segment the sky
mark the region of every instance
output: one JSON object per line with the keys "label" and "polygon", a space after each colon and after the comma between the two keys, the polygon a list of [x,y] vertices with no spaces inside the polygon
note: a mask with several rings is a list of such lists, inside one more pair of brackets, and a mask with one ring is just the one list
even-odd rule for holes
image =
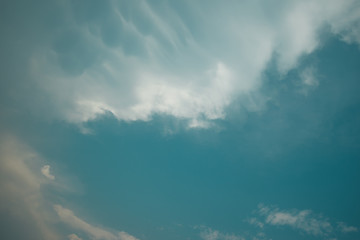
{"label": "sky", "polygon": [[229,1],[111,0],[1,0],[0,8],[0,238],[16,240],[300,240],[360,240],[360,0],[259,0]]}

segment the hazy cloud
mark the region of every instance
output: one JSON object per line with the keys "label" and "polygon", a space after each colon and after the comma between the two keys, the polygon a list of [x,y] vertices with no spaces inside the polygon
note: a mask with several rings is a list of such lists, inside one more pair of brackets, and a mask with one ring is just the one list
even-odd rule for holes
{"label": "hazy cloud", "polygon": [[258,226],[256,227],[262,228],[264,227],[264,223],[258,220],[258,219],[254,217],[252,219],[251,217],[248,221],[251,225]]}
{"label": "hazy cloud", "polygon": [[[302,210],[294,209],[288,210],[280,209],[274,206],[267,206],[260,204],[257,210],[253,212],[255,216],[247,220],[248,223],[254,226],[259,230],[261,234],[267,233],[269,227],[287,226],[291,228],[307,234],[312,235],[318,238],[323,239],[336,239],[341,238],[342,235],[353,232],[358,232],[358,227],[350,226],[343,222],[334,222],[327,218],[319,214],[315,214],[310,210]],[[258,235],[257,237],[261,238],[265,236],[265,235],[262,236]],[[282,231],[282,228],[278,228],[279,231]]]}
{"label": "hazy cloud", "polygon": [[44,165],[41,169],[42,174],[46,177],[51,180],[54,180],[55,178],[55,176],[51,174],[50,173],[50,166],[48,165]]}
{"label": "hazy cloud", "polygon": [[329,220],[325,218],[320,215],[313,214],[310,210],[295,210],[297,209],[289,210],[281,210],[277,208],[273,208],[264,206],[260,206],[258,211],[260,215],[264,216],[264,223],[267,224],[277,226],[289,226],[295,229],[298,229],[312,235],[326,235],[332,232],[333,228]]}
{"label": "hazy cloud", "polygon": [[223,233],[219,231],[205,226],[200,226],[202,227],[196,227],[200,229],[200,237],[204,240],[246,240],[242,237],[234,234]]}
{"label": "hazy cloud", "polygon": [[44,198],[41,188],[43,180],[40,174],[37,174],[40,164],[39,157],[35,152],[12,136],[4,136],[0,138],[0,190],[1,194],[0,201],[0,218],[6,218],[6,223],[13,225],[21,226],[22,231],[18,232],[12,232],[13,226],[3,230],[0,234],[1,238],[8,239],[47,239],[52,240],[61,239],[56,230],[50,225],[54,221],[47,207],[48,202]]}
{"label": "hazy cloud", "polygon": [[339,228],[341,232],[346,233],[353,232],[357,232],[358,230],[358,228],[353,226],[348,226],[346,223],[342,222],[338,222],[338,228]]}
{"label": "hazy cloud", "polygon": [[65,208],[60,205],[54,205],[54,209],[62,221],[67,224],[73,228],[81,231],[85,233],[91,237],[92,239],[101,240],[138,240],[138,239],[132,236],[127,233],[122,231],[120,232],[111,232],[102,228],[94,226],[90,224],[76,216],[74,214],[71,210]]}

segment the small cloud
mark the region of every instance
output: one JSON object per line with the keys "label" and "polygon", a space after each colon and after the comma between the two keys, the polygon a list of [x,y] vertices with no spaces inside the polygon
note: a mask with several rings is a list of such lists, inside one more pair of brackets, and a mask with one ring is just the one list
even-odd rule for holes
{"label": "small cloud", "polygon": [[316,72],[314,67],[308,67],[302,71],[300,75],[300,77],[302,81],[303,84],[307,86],[315,87],[319,85],[319,82],[317,78],[316,77]]}
{"label": "small cloud", "polygon": [[356,227],[350,226],[343,222],[333,222],[329,220],[331,219],[325,217],[320,214],[316,214],[309,210],[304,210],[292,209],[288,210],[284,209],[280,209],[275,206],[266,206],[260,203],[257,210],[253,212],[255,216],[251,218],[246,220],[250,224],[259,227],[262,231],[267,229],[267,227],[274,226],[280,226],[285,227],[287,226],[294,229],[310,235],[331,240],[336,240],[339,234],[344,234],[352,232],[357,232],[360,230]]}
{"label": "small cloud", "polygon": [[346,233],[353,232],[357,232],[358,230],[359,229],[353,226],[349,226],[347,225],[343,222],[338,222],[338,228],[339,228],[341,232]]}
{"label": "small cloud", "polygon": [[322,235],[326,235],[332,232],[333,230],[332,226],[328,220],[322,216],[313,214],[310,210],[295,210],[297,209],[289,210],[281,210],[277,208],[272,208],[260,205],[259,207],[258,214],[265,217],[265,223],[270,225],[277,226],[289,226],[295,229],[301,230],[311,235],[317,236]]}
{"label": "small cloud", "polygon": [[55,178],[55,176],[50,173],[50,165],[44,165],[41,169],[42,174],[46,177],[51,180],[54,180]]}
{"label": "small cloud", "polygon": [[310,66],[301,71],[299,75],[300,81],[299,85],[300,89],[300,92],[305,95],[307,95],[309,92],[310,91],[315,89],[319,84],[319,80],[317,75],[316,68],[312,66]]}
{"label": "small cloud", "polygon": [[264,227],[264,223],[260,222],[257,218],[251,218],[247,221],[252,225],[257,226],[257,227],[262,228]]}
{"label": "small cloud", "polygon": [[70,234],[69,236],[68,234],[68,239],[71,240],[83,240],[75,234]]}
{"label": "small cloud", "polygon": [[201,227],[195,227],[201,229],[200,236],[203,240],[246,240],[242,237],[234,234],[223,233],[217,230],[204,226],[199,226]]}

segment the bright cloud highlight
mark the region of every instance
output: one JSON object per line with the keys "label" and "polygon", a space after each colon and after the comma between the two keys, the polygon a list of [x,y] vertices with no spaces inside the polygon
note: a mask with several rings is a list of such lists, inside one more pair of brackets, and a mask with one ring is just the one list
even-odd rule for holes
{"label": "bright cloud highlight", "polygon": [[[302,57],[310,54],[322,46],[322,33],[327,32],[338,35],[345,41],[358,42],[357,32],[359,32],[360,8],[354,0],[338,1],[283,1],[240,2],[229,5],[212,1],[207,2],[206,6],[201,6],[196,3],[182,3],[184,11],[179,13],[170,3],[163,3],[163,7],[168,11],[156,11],[150,2],[145,1],[119,2],[112,1],[106,4],[103,11],[91,21],[87,17],[86,12],[91,10],[81,3],[58,6],[68,15],[67,21],[58,23],[56,38],[52,38],[50,33],[39,54],[33,56],[31,62],[32,75],[44,92],[50,95],[57,108],[56,117],[80,125],[108,113],[122,121],[148,121],[156,114],[166,115],[187,121],[189,127],[209,127],[211,121],[225,118],[227,108],[235,101],[241,99],[241,105],[251,112],[262,108],[268,97],[254,97],[261,86],[263,81],[262,73],[268,68],[270,63],[275,63],[278,72],[282,75],[295,68]],[[305,85],[315,87],[318,83],[310,71],[304,71],[301,76]],[[127,5],[136,11],[130,19],[122,9]],[[195,21],[195,25],[186,21],[190,17]]]}

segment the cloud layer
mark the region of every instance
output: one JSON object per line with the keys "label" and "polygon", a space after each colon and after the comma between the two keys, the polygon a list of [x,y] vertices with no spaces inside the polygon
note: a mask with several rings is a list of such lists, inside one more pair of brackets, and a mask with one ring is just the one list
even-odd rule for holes
{"label": "cloud layer", "polygon": [[[57,19],[56,32],[49,31],[46,35],[43,46],[31,59],[31,72],[38,85],[52,98],[52,103],[57,110],[57,117],[73,123],[80,124],[110,112],[118,119],[126,121],[149,120],[155,114],[163,114],[186,120],[189,127],[209,127],[212,120],[225,118],[227,107],[237,99],[241,99],[241,105],[252,112],[261,109],[265,99],[255,100],[254,95],[262,84],[262,73],[268,68],[270,63],[275,63],[278,72],[284,74],[296,67],[300,59],[321,47],[324,32],[335,34],[345,41],[359,43],[359,33],[360,8],[356,1],[351,0],[341,1],[280,1],[234,2],[228,5],[209,0],[206,4],[186,2],[178,3],[164,2],[158,4],[141,0],[135,1],[105,1],[100,5],[79,1],[75,3],[63,3],[59,8],[66,19]],[[305,85],[315,86],[317,82],[308,70],[301,75]]]}

